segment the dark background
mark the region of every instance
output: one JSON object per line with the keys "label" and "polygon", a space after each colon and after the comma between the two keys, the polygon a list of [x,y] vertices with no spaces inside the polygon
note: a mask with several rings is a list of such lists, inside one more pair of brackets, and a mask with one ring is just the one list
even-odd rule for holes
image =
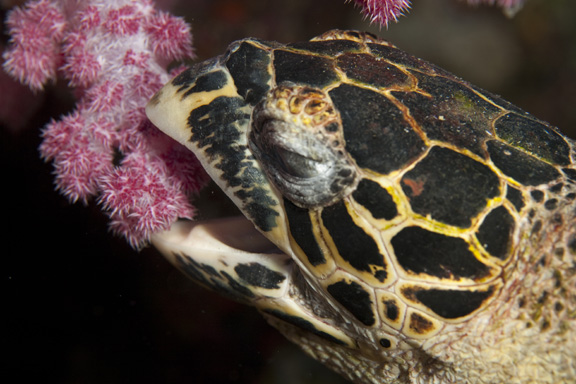
{"label": "dark background", "polygon": [[[44,383],[271,383],[338,383],[340,379],[303,355],[296,347],[288,343],[252,309],[229,301],[190,283],[151,248],[138,252],[108,232],[106,219],[95,204],[71,204],[53,190],[52,166],[38,159],[39,128],[72,108],[70,93],[59,83],[30,98],[37,111],[17,121],[1,119],[0,141],[2,165],[7,178],[2,179],[3,226],[2,275],[3,346],[7,368],[2,375],[18,382],[40,380]],[[557,126],[574,138],[576,133],[576,2],[569,0],[528,0],[525,8],[513,19],[506,19],[498,9],[488,7],[472,8],[457,0],[413,0],[413,10],[387,31],[363,21],[358,9],[343,0],[204,0],[180,1],[162,1],[161,6],[191,22],[198,61],[223,53],[230,41],[248,36],[287,42],[307,39],[333,28],[368,29],[397,44],[400,48],[437,64],[486,89],[499,94],[538,117]],[[206,200],[218,199],[210,192],[204,193]]]}

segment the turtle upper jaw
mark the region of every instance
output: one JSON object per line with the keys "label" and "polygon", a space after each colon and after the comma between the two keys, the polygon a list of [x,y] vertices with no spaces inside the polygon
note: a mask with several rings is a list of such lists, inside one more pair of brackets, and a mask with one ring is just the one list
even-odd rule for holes
{"label": "turtle upper jaw", "polygon": [[280,207],[281,202],[271,186],[249,147],[248,138],[253,107],[239,93],[229,71],[218,65],[217,58],[190,68],[183,72],[166,85],[151,99],[146,108],[146,113],[152,123],[162,131],[193,152],[209,175],[243,213],[262,232],[276,244],[286,244],[286,234],[282,227],[283,217]]}

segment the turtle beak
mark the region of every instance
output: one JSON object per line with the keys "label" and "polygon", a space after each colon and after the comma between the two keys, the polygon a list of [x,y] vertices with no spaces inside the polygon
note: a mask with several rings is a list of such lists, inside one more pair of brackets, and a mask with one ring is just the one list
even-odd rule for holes
{"label": "turtle beak", "polygon": [[251,222],[272,242],[279,245],[288,244],[284,216],[281,206],[281,197],[277,195],[251,151],[248,140],[253,107],[240,95],[228,70],[220,65],[217,58],[187,69],[167,84],[151,99],[146,108],[146,113],[151,122],[162,131],[193,152],[209,175]]}
{"label": "turtle beak", "polygon": [[[213,71],[214,66],[218,64],[220,58],[215,58],[210,60],[197,64],[189,68],[177,76],[165,85],[151,98],[146,107],[146,114],[150,121],[162,131],[187,147],[190,139],[190,130],[186,129],[188,117],[190,112],[202,105],[208,104],[215,96],[210,92],[202,92],[196,85],[197,80]],[[235,97],[237,91],[228,87],[225,89],[216,90],[223,95],[229,93]]]}

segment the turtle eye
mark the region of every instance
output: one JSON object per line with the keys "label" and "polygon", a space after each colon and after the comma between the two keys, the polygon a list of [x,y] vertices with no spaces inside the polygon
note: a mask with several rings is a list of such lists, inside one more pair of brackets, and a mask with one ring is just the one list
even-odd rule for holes
{"label": "turtle eye", "polygon": [[273,158],[277,163],[278,165],[285,173],[301,179],[308,179],[316,177],[323,172],[327,172],[329,167],[321,162],[295,152],[277,146]]}
{"label": "turtle eye", "polygon": [[309,179],[319,178],[322,174],[330,171],[330,165],[331,161],[330,154],[323,146],[308,137],[305,132],[301,132],[298,127],[283,120],[267,119],[256,123],[251,140],[252,148],[264,167],[277,177],[285,178],[293,183],[304,182]]}
{"label": "turtle eye", "polygon": [[289,84],[280,86],[270,91],[266,98],[256,106],[253,112],[251,130],[249,137],[250,148],[269,180],[282,195],[298,206],[310,208],[329,205],[352,193],[358,182],[359,177],[354,163],[349,157],[344,148],[340,117],[329,98],[322,90]]}

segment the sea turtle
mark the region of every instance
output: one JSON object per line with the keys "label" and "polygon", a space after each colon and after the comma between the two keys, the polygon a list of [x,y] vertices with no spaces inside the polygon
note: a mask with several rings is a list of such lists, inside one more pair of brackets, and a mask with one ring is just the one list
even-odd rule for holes
{"label": "sea turtle", "polygon": [[[576,383],[576,144],[555,128],[501,99],[366,32],[333,30],[305,42],[283,44],[250,38],[234,42],[223,55],[193,66],[176,77],[152,98],[146,111],[154,125],[196,153],[206,170],[252,223],[239,219],[202,223],[178,223],[169,231],[156,236],[153,243],[177,266],[201,284],[258,308],[272,325],[314,357],[355,383]],[[253,225],[280,250],[273,251],[253,233]]]}

